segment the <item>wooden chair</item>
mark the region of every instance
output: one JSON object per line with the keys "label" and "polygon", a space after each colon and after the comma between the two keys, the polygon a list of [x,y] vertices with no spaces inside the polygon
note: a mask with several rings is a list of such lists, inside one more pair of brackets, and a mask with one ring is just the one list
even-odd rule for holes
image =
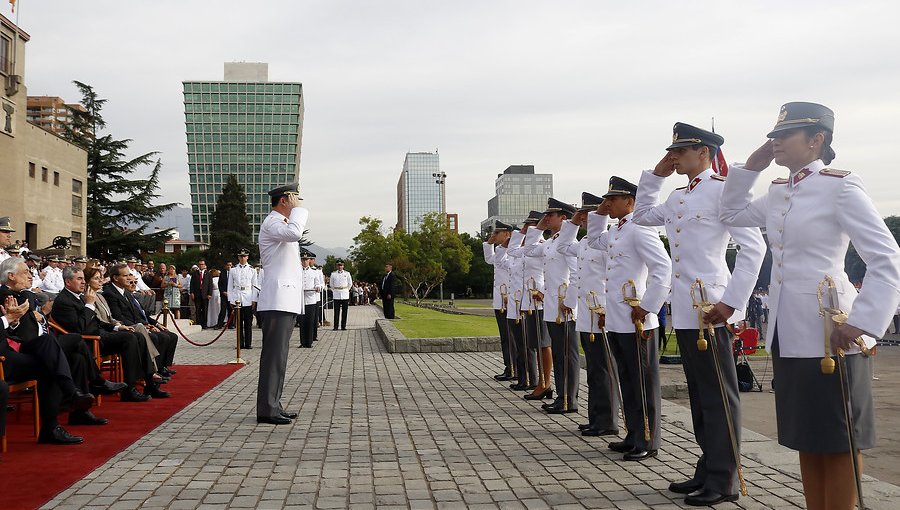
{"label": "wooden chair", "polygon": [[[25,401],[29,400],[27,391],[31,388],[31,397],[34,415],[34,434],[36,438],[39,434],[40,424],[39,399],[37,389],[37,380],[27,380],[21,382],[9,383],[10,401],[12,402],[14,398],[19,401]],[[0,451],[7,452],[7,439],[4,431],[4,435],[0,439]],[[6,358],[0,355],[0,380],[5,380],[5,375],[2,363]],[[17,406],[17,420],[20,406]],[[7,412],[3,408],[0,412]],[[13,396],[17,393],[21,395]]]}
{"label": "wooden chair", "polygon": [[[115,353],[106,356],[102,356],[100,350],[100,336],[94,335],[81,335],[84,341],[88,342],[95,362],[102,373],[105,371],[109,374],[108,379],[115,382],[120,382],[124,380],[123,370],[120,355]],[[50,317],[47,324],[58,334],[69,334],[69,332],[59,325]],[[102,396],[97,395],[97,406],[102,405]]]}

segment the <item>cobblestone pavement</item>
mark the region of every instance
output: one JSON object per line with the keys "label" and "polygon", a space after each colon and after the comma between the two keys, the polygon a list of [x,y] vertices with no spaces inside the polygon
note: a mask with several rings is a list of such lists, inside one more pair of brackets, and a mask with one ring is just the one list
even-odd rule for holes
{"label": "cobblestone pavement", "polygon": [[[627,463],[607,450],[605,438],[582,438],[574,428],[585,419],[578,415],[549,416],[490,377],[502,368],[498,353],[418,354],[391,355],[383,351],[372,327],[380,312],[375,307],[352,307],[348,331],[322,330],[314,349],[292,348],[284,399],[287,408],[301,413],[292,426],[257,425],[254,417],[259,348],[243,352],[250,364],[48,503],[47,508],[185,509],[198,508],[528,508],[570,508],[667,509],[684,507],[680,497],[665,490],[670,481],[686,479],[699,452],[693,444],[688,409],[671,403],[663,403],[663,442],[659,457],[643,463]],[[796,455],[763,436],[744,429],[744,472],[751,496],[716,508],[795,508],[803,505]],[[177,360],[178,364],[223,364],[234,357],[231,335],[210,347],[199,348],[180,343]],[[872,508],[890,508],[889,497],[900,495],[898,487],[867,479],[867,504]],[[204,332],[194,340],[213,337],[211,332]],[[255,345],[260,345],[260,330],[255,330]]]}

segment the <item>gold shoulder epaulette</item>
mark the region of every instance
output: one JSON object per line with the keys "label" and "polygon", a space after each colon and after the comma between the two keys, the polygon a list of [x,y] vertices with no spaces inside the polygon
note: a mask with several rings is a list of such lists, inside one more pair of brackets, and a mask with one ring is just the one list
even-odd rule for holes
{"label": "gold shoulder epaulette", "polygon": [[711,178],[720,181],[726,181],[726,177],[719,174],[715,174],[715,173],[711,175]]}
{"label": "gold shoulder epaulette", "polygon": [[790,181],[788,179],[784,178],[778,178],[774,180],[773,179],[772,184],[786,184]]}
{"label": "gold shoulder epaulette", "polygon": [[845,177],[851,173],[850,171],[838,170],[839,169],[823,168],[819,173],[823,175],[842,178]]}

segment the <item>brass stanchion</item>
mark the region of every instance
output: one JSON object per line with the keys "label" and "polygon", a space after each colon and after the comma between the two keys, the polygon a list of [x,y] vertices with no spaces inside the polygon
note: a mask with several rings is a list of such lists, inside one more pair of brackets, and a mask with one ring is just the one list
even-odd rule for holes
{"label": "brass stanchion", "polygon": [[168,327],[167,320],[170,311],[168,307],[168,303],[169,303],[167,299],[162,300],[162,309],[161,311],[163,315],[163,326],[167,328]]}
{"label": "brass stanchion", "polygon": [[236,364],[245,365],[248,363],[241,358],[241,324],[240,320],[241,308],[241,301],[236,301],[234,305],[234,314],[232,319],[235,323],[236,339],[236,358],[227,364]]}

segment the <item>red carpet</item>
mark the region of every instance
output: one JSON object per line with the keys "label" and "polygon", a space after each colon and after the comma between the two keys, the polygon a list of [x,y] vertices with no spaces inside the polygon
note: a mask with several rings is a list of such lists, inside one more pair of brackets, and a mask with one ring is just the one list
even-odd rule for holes
{"label": "red carpet", "polygon": [[8,452],[0,455],[0,507],[4,510],[37,508],[45,503],[207,392],[237,370],[241,365],[221,365],[209,366],[188,365],[176,367],[178,374],[162,388],[173,394],[171,399],[155,399],[142,403],[123,403],[116,397],[104,397],[102,406],[91,409],[97,416],[106,418],[111,422],[103,426],[67,426],[67,414],[60,415],[60,422],[70,433],[85,437],[84,444],[72,446],[38,445],[33,434],[33,424],[30,404],[24,404],[18,422],[15,412],[7,415]]}

